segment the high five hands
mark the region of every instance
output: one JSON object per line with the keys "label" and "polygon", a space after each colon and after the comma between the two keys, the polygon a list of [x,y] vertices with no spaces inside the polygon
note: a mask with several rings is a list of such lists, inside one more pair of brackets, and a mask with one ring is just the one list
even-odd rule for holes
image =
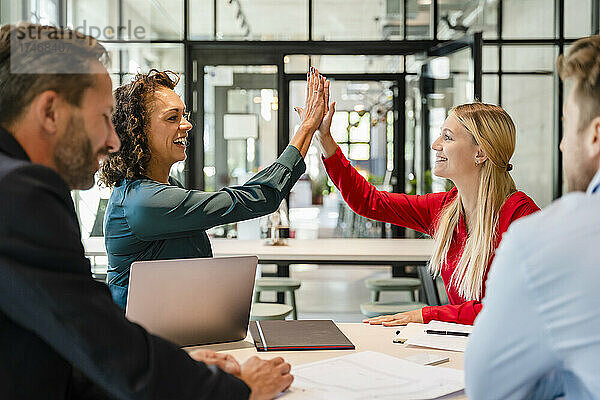
{"label": "high five hands", "polygon": [[335,112],[335,102],[329,103],[330,95],[330,81],[321,75],[316,68],[311,67],[307,75],[307,84],[306,101],[304,107],[294,107],[299,116],[302,124],[309,124],[320,132],[317,137],[323,148],[327,147],[331,152],[330,156],[337,149],[337,145],[331,136],[330,129],[333,116]]}

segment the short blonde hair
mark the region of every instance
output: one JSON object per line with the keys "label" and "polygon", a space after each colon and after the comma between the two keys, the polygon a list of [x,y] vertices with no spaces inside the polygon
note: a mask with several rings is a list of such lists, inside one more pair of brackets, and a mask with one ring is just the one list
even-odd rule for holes
{"label": "short blonde hair", "polygon": [[576,100],[580,113],[579,130],[584,129],[595,117],[600,116],[600,36],[596,35],[580,39],[574,42],[567,55],[559,55],[557,62],[557,69],[562,80],[573,80]]}

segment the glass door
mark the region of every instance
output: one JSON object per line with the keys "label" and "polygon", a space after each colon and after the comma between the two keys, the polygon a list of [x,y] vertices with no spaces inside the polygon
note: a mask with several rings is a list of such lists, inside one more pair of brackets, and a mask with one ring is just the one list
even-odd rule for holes
{"label": "glass door", "polygon": [[[192,122],[195,126],[191,132],[191,142],[190,151],[194,153],[188,159],[188,168],[189,186],[208,191],[217,191],[227,186],[241,185],[261,169],[276,161],[278,148],[279,95],[278,88],[278,61],[273,57],[249,53],[212,50],[212,51],[193,51],[191,56],[192,72]],[[232,224],[215,228],[210,232],[217,237],[242,237],[248,239],[256,239],[260,237],[259,220],[246,223]]]}

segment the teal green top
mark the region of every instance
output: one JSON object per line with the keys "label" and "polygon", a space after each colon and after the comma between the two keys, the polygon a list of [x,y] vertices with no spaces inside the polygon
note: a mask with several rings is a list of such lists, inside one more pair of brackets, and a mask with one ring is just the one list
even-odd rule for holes
{"label": "teal green top", "polygon": [[104,225],[105,241],[108,257],[108,283],[115,302],[125,309],[130,266],[135,261],[206,257],[212,257],[211,245],[205,230],[216,226],[250,219],[269,214],[277,210],[279,205],[305,170],[306,166],[298,149],[289,145],[275,162],[252,177],[248,182],[241,186],[226,187],[217,192],[207,192],[186,189],[178,182],[170,177],[170,184],[160,183],[145,177],[133,180],[124,180],[115,186],[107,206]]}

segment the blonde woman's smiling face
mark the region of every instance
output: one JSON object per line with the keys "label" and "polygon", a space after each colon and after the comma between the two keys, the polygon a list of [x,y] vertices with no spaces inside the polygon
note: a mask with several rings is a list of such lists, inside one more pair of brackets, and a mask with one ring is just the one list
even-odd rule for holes
{"label": "blonde woman's smiling face", "polygon": [[465,177],[479,174],[480,167],[477,163],[477,155],[480,150],[480,146],[475,141],[473,137],[454,115],[450,114],[446,119],[441,129],[440,136],[432,143],[432,148],[435,152],[436,157],[433,172],[436,176],[449,179],[455,181],[455,179],[461,180]]}

